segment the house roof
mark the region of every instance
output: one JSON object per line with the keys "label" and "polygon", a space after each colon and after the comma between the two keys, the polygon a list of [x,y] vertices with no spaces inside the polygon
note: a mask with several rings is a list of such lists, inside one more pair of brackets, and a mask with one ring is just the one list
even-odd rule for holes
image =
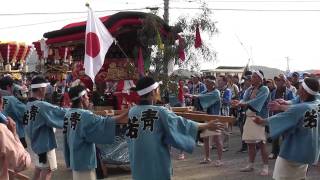
{"label": "house roof", "polygon": [[245,67],[231,66],[220,66],[215,69],[231,69],[238,70],[246,68]]}

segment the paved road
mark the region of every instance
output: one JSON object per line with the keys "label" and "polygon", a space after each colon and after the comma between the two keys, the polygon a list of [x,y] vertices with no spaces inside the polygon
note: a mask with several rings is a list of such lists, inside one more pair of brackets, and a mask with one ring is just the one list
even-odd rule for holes
{"label": "paved road", "polygon": [[[270,172],[270,176],[266,177],[259,176],[259,168],[262,167],[260,154],[257,155],[257,160],[256,165],[257,169],[253,172],[249,173],[245,173],[239,172],[240,168],[246,165],[247,159],[247,153],[235,153],[240,147],[240,139],[239,130],[236,128],[234,128],[233,133],[230,137],[230,146],[229,150],[223,154],[224,165],[221,167],[216,167],[212,164],[206,165],[198,164],[202,158],[202,147],[197,147],[192,155],[188,154],[186,156],[186,160],[180,161],[175,160],[177,156],[177,151],[172,149],[172,153],[174,168],[174,173],[173,180],[190,180],[194,179],[201,180],[255,180],[259,179],[264,180],[272,180],[271,176],[272,172]],[[63,180],[72,179],[71,171],[67,169],[64,164],[63,156],[62,151],[62,132],[57,130],[57,137],[59,146],[57,151],[58,165],[58,170],[54,172],[53,180]],[[111,168],[110,171],[110,176],[105,179],[115,180],[119,180],[132,179],[128,171],[117,168]],[[309,169],[308,176],[308,180],[320,180],[320,167],[313,166]],[[269,162],[270,166],[270,170],[273,170],[275,160]],[[23,172],[31,177],[32,169],[25,172]],[[216,157],[216,153],[212,151],[212,159],[214,160]]]}

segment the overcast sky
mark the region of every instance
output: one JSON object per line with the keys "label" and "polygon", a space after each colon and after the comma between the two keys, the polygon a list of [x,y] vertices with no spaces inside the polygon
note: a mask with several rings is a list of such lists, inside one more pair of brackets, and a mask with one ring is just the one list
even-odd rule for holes
{"label": "overcast sky", "polygon": [[[211,39],[212,46],[218,53],[218,61],[214,63],[204,64],[201,68],[213,68],[220,65],[244,66],[250,56],[252,56],[254,65],[263,65],[282,69],[286,70],[286,57],[290,57],[290,70],[320,69],[320,34],[320,27],[319,22],[320,16],[320,0],[306,1],[299,0],[293,1],[288,0],[284,1],[248,0],[253,2],[245,2],[242,0],[233,1],[227,0],[222,1],[206,0],[210,8],[219,9],[213,11],[213,19],[218,22],[217,25],[220,33]],[[25,1],[17,0],[7,0],[2,2],[0,14],[0,41],[16,41],[29,43],[41,39],[43,33],[50,31],[59,29],[69,23],[84,20],[86,20],[87,13],[71,14],[39,15],[28,15],[6,16],[2,14],[6,14],[30,12],[86,12],[85,0],[29,0]],[[91,0],[90,3],[92,8],[97,11],[102,10],[109,10],[138,9],[147,12],[144,8],[148,6],[156,6],[163,7],[163,0]],[[170,9],[170,23],[174,23],[177,17],[181,15],[185,15],[192,16],[197,10]],[[170,7],[198,7],[201,5],[196,2],[187,2],[190,0],[170,0]],[[220,9],[279,10],[319,10],[318,11],[230,11]],[[115,13],[114,11],[107,11],[96,14],[100,16],[103,16]]]}

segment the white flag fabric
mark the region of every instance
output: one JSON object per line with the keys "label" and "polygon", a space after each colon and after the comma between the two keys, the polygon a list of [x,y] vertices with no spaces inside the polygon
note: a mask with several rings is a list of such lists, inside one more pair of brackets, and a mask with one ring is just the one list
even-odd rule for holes
{"label": "white flag fabric", "polygon": [[88,18],[86,26],[85,45],[85,57],[84,62],[85,74],[89,76],[92,80],[94,84],[94,81],[95,77],[100,70],[104,63],[105,56],[108,50],[112,44],[114,40],[114,39],[110,33],[106,28],[99,18],[97,18],[91,8],[89,6],[88,14]]}

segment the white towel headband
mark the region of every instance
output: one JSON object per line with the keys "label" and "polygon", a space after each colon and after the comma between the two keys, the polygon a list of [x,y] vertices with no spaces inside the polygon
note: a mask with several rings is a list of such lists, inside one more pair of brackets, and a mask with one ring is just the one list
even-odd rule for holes
{"label": "white towel headband", "polygon": [[159,84],[160,83],[156,82],[150,86],[147,87],[141,90],[137,91],[138,95],[141,96],[146,94],[157,88],[158,88]]}

